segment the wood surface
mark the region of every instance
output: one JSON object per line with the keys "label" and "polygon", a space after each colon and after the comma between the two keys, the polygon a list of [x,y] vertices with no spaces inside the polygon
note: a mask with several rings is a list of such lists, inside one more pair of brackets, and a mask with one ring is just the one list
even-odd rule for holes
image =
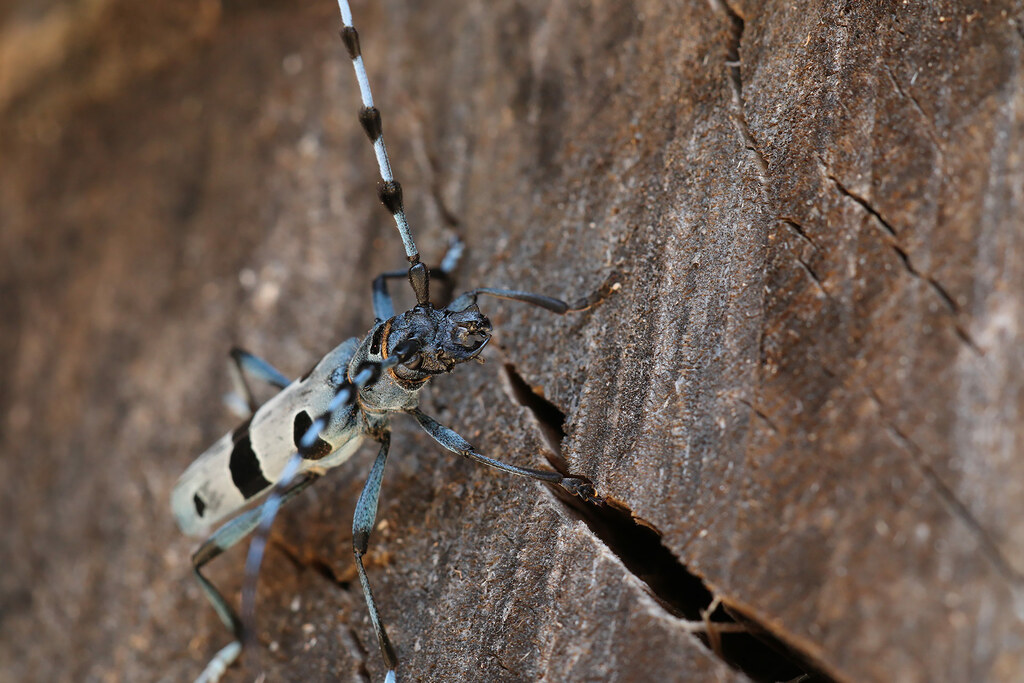
{"label": "wood surface", "polygon": [[[1024,674],[1024,13],[1022,2],[472,1],[468,2],[355,1],[355,17],[396,173],[424,259],[437,260],[454,233],[469,244],[457,284],[518,287],[575,300],[615,280],[619,288],[592,310],[563,317],[509,302],[485,302],[497,330],[484,366],[464,367],[424,391],[423,407],[487,454],[530,466],[558,465],[593,479],[607,507],[569,505],[542,485],[505,476],[443,453],[399,415],[368,568],[407,681],[770,681],[1018,681]],[[297,377],[334,344],[370,329],[372,276],[403,264],[400,240],[376,198],[373,154],[356,120],[358,96],[332,2],[71,0],[0,5],[0,558],[0,681],[189,681],[229,638],[191,577],[189,557],[198,543],[177,533],[167,501],[178,474],[235,421],[223,406],[228,348],[240,344]],[[375,450],[370,446],[281,513],[261,576],[257,649],[224,680],[381,681],[384,673],[351,560],[351,513]],[[217,561],[210,574],[237,598],[243,549]]]}

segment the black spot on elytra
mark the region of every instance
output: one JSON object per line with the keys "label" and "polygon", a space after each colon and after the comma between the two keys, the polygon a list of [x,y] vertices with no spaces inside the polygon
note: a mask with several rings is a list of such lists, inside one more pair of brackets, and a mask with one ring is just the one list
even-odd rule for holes
{"label": "black spot on elytra", "polygon": [[230,458],[229,467],[233,482],[244,497],[248,499],[258,494],[271,485],[262,472],[259,460],[252,448],[251,439],[247,431],[235,441]]}
{"label": "black spot on elytra", "polygon": [[296,415],[294,419],[293,438],[296,447],[304,459],[315,460],[319,460],[332,452],[332,446],[318,436],[312,447],[304,450],[301,446],[301,439],[311,426],[313,422],[310,416],[305,410]]}
{"label": "black spot on elytra", "polygon": [[199,517],[203,516],[206,508],[206,504],[198,494],[194,494],[193,500],[196,512]]}

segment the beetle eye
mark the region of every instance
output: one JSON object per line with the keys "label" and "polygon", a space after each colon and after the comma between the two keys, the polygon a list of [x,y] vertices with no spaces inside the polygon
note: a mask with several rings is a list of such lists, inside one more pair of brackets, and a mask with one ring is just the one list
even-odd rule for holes
{"label": "beetle eye", "polygon": [[460,326],[453,331],[453,340],[459,345],[467,349],[474,350],[487,340],[487,335],[479,331],[471,331],[468,327]]}
{"label": "beetle eye", "polygon": [[407,368],[411,370],[415,370],[421,365],[422,361],[422,357],[418,352],[402,364]]}

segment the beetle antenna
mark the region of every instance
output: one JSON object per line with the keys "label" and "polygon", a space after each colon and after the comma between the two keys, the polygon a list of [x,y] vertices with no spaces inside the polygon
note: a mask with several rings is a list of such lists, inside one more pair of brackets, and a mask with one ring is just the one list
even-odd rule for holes
{"label": "beetle antenna", "polygon": [[374,148],[381,178],[378,188],[378,196],[385,207],[391,212],[402,240],[409,264],[409,280],[417,299],[417,305],[429,304],[429,272],[421,262],[405,213],[401,184],[394,178],[383,137],[382,122],[380,112],[374,104],[368,76],[362,56],[358,33],[353,24],[352,14],[347,0],[338,0],[343,23],[339,33],[352,61],[363,105],[359,113],[359,120]]}

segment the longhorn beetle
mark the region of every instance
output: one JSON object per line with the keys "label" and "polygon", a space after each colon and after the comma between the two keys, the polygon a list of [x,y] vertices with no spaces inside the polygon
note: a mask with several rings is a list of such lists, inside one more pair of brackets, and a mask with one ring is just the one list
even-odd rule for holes
{"label": "longhorn beetle", "polygon": [[[270,528],[278,509],[330,469],[344,463],[367,437],[381,446],[355,509],[352,529],[355,564],[390,682],[396,681],[397,657],[379,615],[362,560],[375,519],[384,468],[390,444],[390,416],[396,413],[410,414],[429,435],[447,450],[506,472],[557,485],[569,493],[595,503],[602,502],[586,478],[511,465],[480,454],[459,434],[418,410],[419,393],[431,377],[452,372],[457,365],[477,358],[491,338],[492,325],[476,303],[480,294],[532,304],[557,314],[587,309],[597,298],[572,307],[561,300],[533,293],[483,287],[465,292],[441,310],[432,305],[429,293],[429,276],[448,277],[461,251],[461,242],[454,241],[440,267],[432,271],[421,262],[403,209],[402,188],[393,176],[383,138],[380,113],[374,105],[348,0],[338,0],[342,18],[341,38],[352,60],[362,101],[358,119],[373,145],[380,173],[379,198],[395,220],[410,265],[407,271],[386,272],[373,280],[372,295],[376,323],[364,339],[349,338],[321,359],[306,375],[293,382],[265,361],[238,348],[231,351],[233,378],[240,394],[245,398],[250,416],[242,425],[216,442],[183,473],[172,494],[172,508],[178,524],[184,533],[198,536],[229,516],[237,515],[218,528],[192,556],[193,569],[202,589],[235,639],[214,655],[196,683],[216,682],[251,640],[256,583]],[[202,572],[205,565],[255,530],[247,558],[241,618]],[[396,316],[386,281],[406,276],[416,297],[416,306]],[[246,375],[276,387],[280,392],[260,407],[256,404]],[[261,506],[239,512],[248,504],[266,495]]]}

